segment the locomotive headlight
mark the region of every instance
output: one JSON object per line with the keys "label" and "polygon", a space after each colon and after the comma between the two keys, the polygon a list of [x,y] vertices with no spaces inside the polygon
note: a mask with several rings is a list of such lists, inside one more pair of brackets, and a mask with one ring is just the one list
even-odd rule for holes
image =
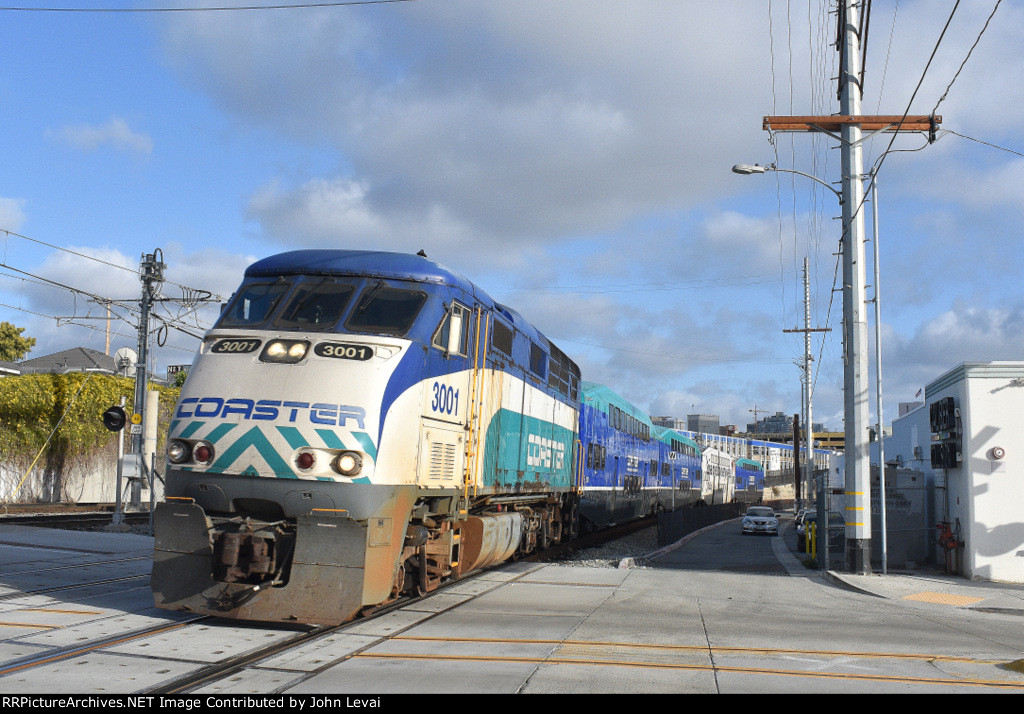
{"label": "locomotive headlight", "polygon": [[343,476],[350,477],[357,475],[361,471],[362,465],[362,455],[357,452],[342,452],[334,461],[332,465],[337,472]]}
{"label": "locomotive headlight", "polygon": [[172,440],[167,447],[167,456],[170,462],[176,464],[184,463],[191,455],[191,450],[186,442],[179,440]]}
{"label": "locomotive headlight", "polygon": [[205,441],[198,441],[193,450],[194,461],[200,465],[207,465],[213,461],[214,455],[213,445],[209,442]]}
{"label": "locomotive headlight", "polygon": [[273,340],[268,342],[260,356],[260,361],[275,363],[296,363],[300,361],[305,357],[310,345],[309,341],[283,340]]}

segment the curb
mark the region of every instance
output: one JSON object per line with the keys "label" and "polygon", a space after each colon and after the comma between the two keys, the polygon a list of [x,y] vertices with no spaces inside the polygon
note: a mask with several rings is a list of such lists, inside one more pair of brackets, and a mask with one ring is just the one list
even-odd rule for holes
{"label": "curb", "polygon": [[741,520],[741,518],[735,518],[726,520],[701,528],[686,535],[677,541],[645,555],[635,558],[625,558],[620,561],[619,568],[624,568],[641,566],[645,565],[650,560],[655,559],[684,545],[690,540],[701,534],[726,524]]}

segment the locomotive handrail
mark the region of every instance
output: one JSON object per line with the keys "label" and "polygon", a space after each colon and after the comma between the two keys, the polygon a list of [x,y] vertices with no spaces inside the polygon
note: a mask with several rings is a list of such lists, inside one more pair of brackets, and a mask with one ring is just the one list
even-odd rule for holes
{"label": "locomotive handrail", "polygon": [[477,379],[479,363],[479,348],[481,308],[477,306],[476,313],[474,340],[474,354],[473,367],[471,375],[470,398],[467,419],[467,425],[468,431],[467,435],[465,469],[464,468],[463,500],[468,499],[469,482],[472,477],[475,481],[473,465],[476,454],[476,445],[474,439],[474,421],[477,404]]}
{"label": "locomotive handrail", "polygon": [[573,483],[573,489],[574,493],[578,494],[582,492],[584,478],[583,463],[583,451],[581,439],[576,439],[574,445],[576,446],[574,459],[575,465],[574,469],[576,473]]}

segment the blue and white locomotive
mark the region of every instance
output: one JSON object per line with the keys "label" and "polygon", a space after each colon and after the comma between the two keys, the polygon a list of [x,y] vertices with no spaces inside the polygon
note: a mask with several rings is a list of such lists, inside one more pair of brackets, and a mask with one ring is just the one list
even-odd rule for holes
{"label": "blue and white locomotive", "polygon": [[579,369],[535,328],[465,279],[420,256],[361,251],[307,250],[272,256],[249,266],[240,287],[203,343],[184,386],[169,431],[165,500],[156,508],[153,589],[158,606],[245,619],[337,623],[406,592],[427,592],[446,579],[574,535],[579,486],[574,456],[578,425]]}
{"label": "blue and white locomotive", "polygon": [[604,386],[581,382],[578,366],[523,318],[462,277],[421,256],[368,251],[302,250],[272,256],[252,264],[215,326],[206,335],[181,393],[169,431],[164,501],[156,507],[152,592],[159,607],[242,619],[324,624],[342,622],[404,594],[430,592],[444,580],[573,538],[582,522],[593,529],[700,501],[719,503],[732,499],[735,482],[732,459],[677,432],[653,425],[648,416]]}

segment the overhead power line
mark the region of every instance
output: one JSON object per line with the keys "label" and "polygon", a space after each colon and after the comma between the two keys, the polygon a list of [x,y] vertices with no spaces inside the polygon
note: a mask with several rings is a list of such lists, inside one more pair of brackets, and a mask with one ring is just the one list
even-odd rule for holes
{"label": "overhead power line", "polygon": [[309,2],[289,4],[220,6],[166,7],[135,8],[93,7],[46,7],[0,6],[0,11],[15,12],[83,13],[172,13],[250,11],[329,8],[349,6],[389,4],[414,2],[418,0],[351,0],[343,2]]}
{"label": "overhead power line", "polygon": [[[107,266],[128,272],[134,275],[138,274],[136,269],[108,261],[34,238],[5,229],[0,228],[0,232],[4,233],[8,238],[13,237],[22,239]],[[189,305],[209,299],[215,299],[223,302],[223,296],[215,295],[206,290],[194,288],[171,281],[165,281],[168,285],[172,285],[181,289],[183,293],[182,303]]]}

